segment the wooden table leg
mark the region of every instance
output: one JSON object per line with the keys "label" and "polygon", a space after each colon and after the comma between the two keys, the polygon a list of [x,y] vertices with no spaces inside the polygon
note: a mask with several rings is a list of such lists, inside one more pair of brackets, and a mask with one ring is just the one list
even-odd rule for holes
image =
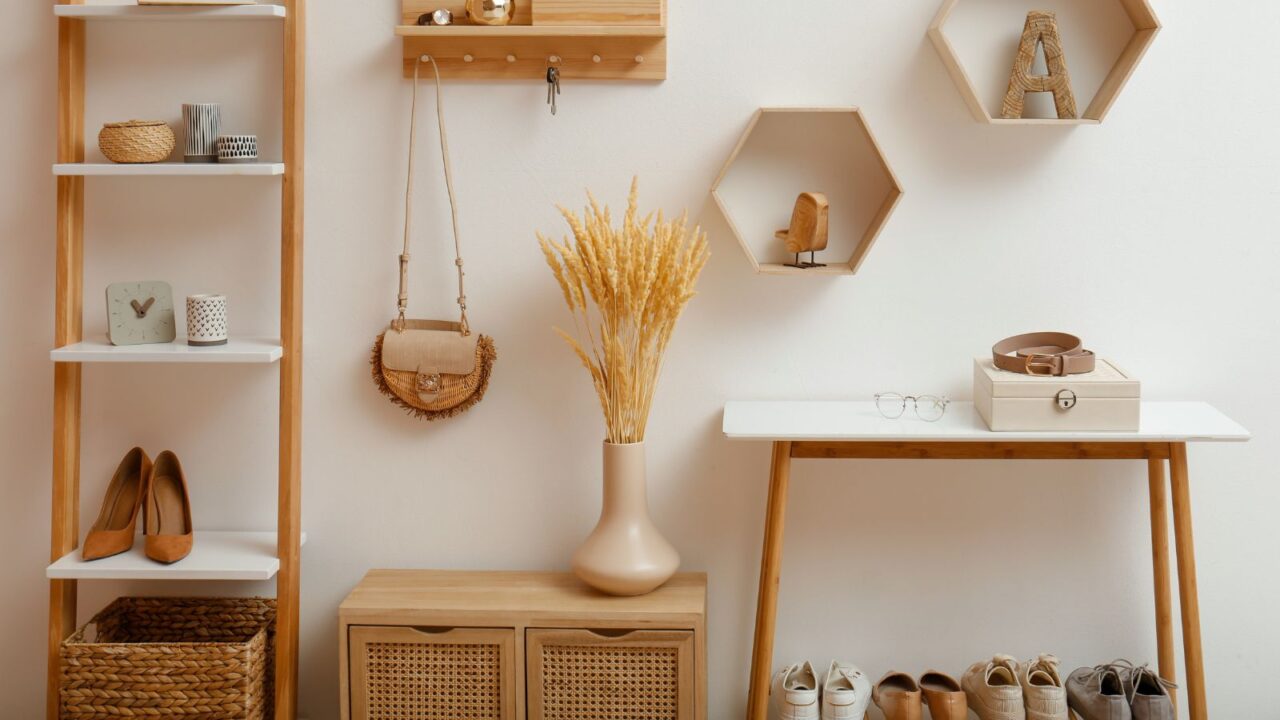
{"label": "wooden table leg", "polygon": [[791,462],[791,441],[774,442],[760,573],[748,703],[747,720],[767,720],[770,675],[772,667],[777,598],[779,588],[785,514]]}
{"label": "wooden table leg", "polygon": [[[1176,667],[1173,631],[1170,560],[1169,555],[1169,531],[1167,490],[1163,459],[1151,457],[1148,461],[1149,481],[1149,498],[1154,578],[1158,667],[1160,676],[1171,682],[1176,682]],[[1175,690],[1170,690],[1170,695],[1176,704]]]}
{"label": "wooden table leg", "polygon": [[1186,450],[1186,443],[1172,443],[1171,447],[1170,466],[1175,543],[1176,550],[1186,678],[1186,694],[1191,720],[1207,720],[1208,716],[1205,690],[1195,562]]}

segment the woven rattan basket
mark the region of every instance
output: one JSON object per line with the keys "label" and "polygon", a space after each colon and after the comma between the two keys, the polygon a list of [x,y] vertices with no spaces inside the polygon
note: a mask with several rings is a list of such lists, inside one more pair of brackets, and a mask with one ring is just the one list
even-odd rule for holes
{"label": "woven rattan basket", "polygon": [[176,139],[170,127],[162,121],[140,120],[131,120],[126,122],[108,123],[104,125],[98,136],[99,149],[107,159],[118,163],[155,163],[167,159],[176,146]]}
{"label": "woven rattan basket", "polygon": [[61,720],[119,720],[123,718],[154,718],[202,720],[272,720],[274,713],[272,680],[276,605],[275,600],[258,598],[122,598],[117,599],[61,644]]}

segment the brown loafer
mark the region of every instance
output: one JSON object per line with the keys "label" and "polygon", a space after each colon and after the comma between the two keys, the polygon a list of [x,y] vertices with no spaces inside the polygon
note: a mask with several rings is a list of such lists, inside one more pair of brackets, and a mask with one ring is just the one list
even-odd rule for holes
{"label": "brown loafer", "polygon": [[119,464],[108,486],[99,515],[86,536],[82,550],[82,558],[87,561],[100,559],[125,552],[133,546],[138,514],[145,492],[145,488],[152,466],[151,460],[141,448],[135,447],[126,454]]}
{"label": "brown loafer", "polygon": [[919,683],[932,720],[968,720],[968,708],[966,696],[958,681],[951,676],[932,669],[921,676]]}
{"label": "brown loafer", "polygon": [[922,720],[922,701],[920,687],[910,675],[901,672],[889,671],[876,685],[873,692],[873,700],[881,710],[886,720]]}
{"label": "brown loafer", "polygon": [[168,564],[183,559],[191,552],[193,536],[189,496],[185,476],[177,457],[171,451],[163,451],[156,459],[152,467],[144,507],[144,546],[147,557],[155,561]]}

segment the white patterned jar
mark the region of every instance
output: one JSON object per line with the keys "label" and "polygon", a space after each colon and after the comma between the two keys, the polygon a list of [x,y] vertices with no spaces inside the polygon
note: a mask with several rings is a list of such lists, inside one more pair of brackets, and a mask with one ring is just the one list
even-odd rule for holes
{"label": "white patterned jar", "polygon": [[220,130],[220,105],[216,103],[203,103],[199,104],[183,104],[182,109],[185,138],[184,159],[186,163],[209,163],[218,162],[217,141]]}
{"label": "white patterned jar", "polygon": [[227,307],[226,295],[210,294],[187,296],[187,322],[188,346],[213,346],[226,344],[228,340]]}
{"label": "white patterned jar", "polygon": [[254,162],[258,159],[257,139],[256,135],[248,134],[236,134],[234,135],[220,135],[217,140],[217,158],[219,163],[247,163]]}

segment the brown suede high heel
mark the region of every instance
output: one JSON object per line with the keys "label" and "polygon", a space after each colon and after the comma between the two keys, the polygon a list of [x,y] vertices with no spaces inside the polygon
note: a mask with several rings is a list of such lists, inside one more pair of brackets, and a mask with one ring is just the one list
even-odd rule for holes
{"label": "brown suede high heel", "polygon": [[116,555],[129,550],[133,546],[139,509],[146,492],[146,486],[152,467],[151,458],[139,447],[134,447],[121,460],[108,486],[99,515],[86,536],[82,550],[82,559],[89,561]]}
{"label": "brown suede high heel", "polygon": [[185,477],[177,457],[170,451],[163,451],[156,459],[152,468],[143,507],[144,519],[144,547],[146,556],[155,561],[168,564],[182,559],[190,553],[193,542],[193,535],[189,497]]}

